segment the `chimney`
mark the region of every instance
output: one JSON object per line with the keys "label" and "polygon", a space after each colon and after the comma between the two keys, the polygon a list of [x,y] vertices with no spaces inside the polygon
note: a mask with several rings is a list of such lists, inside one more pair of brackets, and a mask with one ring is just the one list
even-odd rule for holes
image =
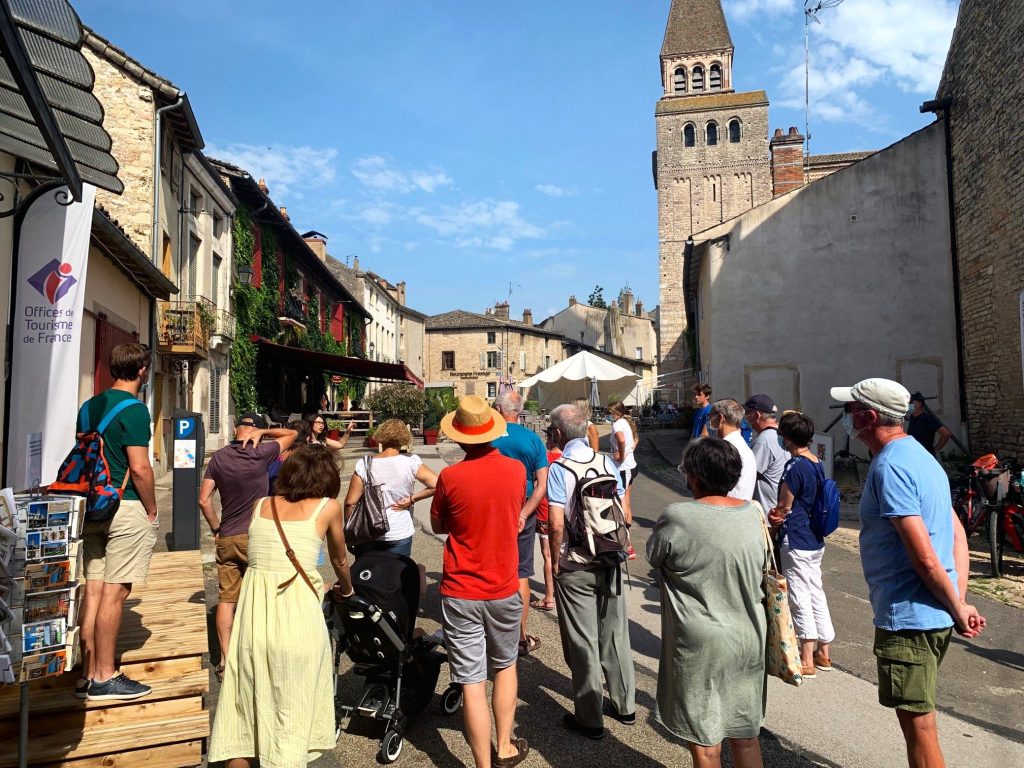
{"label": "chimney", "polygon": [[509,320],[509,306],[508,302],[500,302],[495,304],[494,310],[494,314],[497,319]]}
{"label": "chimney", "polygon": [[773,183],[773,197],[779,196],[804,185],[803,154],[804,137],[800,133],[796,127],[789,127],[789,133],[785,134],[781,128],[777,128],[770,142],[772,183]]}
{"label": "chimney", "polygon": [[633,293],[628,287],[623,290],[621,295],[622,301],[622,314],[629,315],[633,314]]}
{"label": "chimney", "polygon": [[528,325],[533,325],[533,318],[531,309],[523,309],[522,322]]}
{"label": "chimney", "polygon": [[615,299],[613,299],[609,307],[609,311],[613,310],[618,313],[618,301]]}
{"label": "chimney", "polygon": [[281,206],[279,210],[282,217],[286,221],[290,222],[290,217],[287,212],[287,207]]}
{"label": "chimney", "polygon": [[269,195],[269,189],[266,183],[264,178],[260,178],[257,183],[258,187],[264,195]]}
{"label": "chimney", "polygon": [[570,295],[569,300],[569,307],[573,306],[577,304],[577,300],[575,295]]}
{"label": "chimney", "polygon": [[326,241],[319,237],[306,237],[304,240],[310,248],[317,256],[321,261],[325,262],[327,256],[326,245]]}
{"label": "chimney", "polygon": [[491,307],[487,307],[484,312],[485,316],[490,316],[493,314],[493,310]]}
{"label": "chimney", "polygon": [[644,317],[644,306],[642,300],[638,299],[637,298],[635,306],[635,315],[639,317]]}
{"label": "chimney", "polygon": [[353,260],[352,269],[357,272],[358,272],[360,268],[358,256],[354,256]]}
{"label": "chimney", "polygon": [[406,303],[406,281],[402,281],[397,283],[396,287],[398,295],[397,298],[398,302],[404,307]]}

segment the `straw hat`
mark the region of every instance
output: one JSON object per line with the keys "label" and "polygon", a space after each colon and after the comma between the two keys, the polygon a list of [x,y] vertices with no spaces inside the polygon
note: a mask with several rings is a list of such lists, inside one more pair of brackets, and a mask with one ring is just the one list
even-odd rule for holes
{"label": "straw hat", "polygon": [[467,444],[481,444],[490,442],[506,434],[506,422],[498,411],[490,407],[483,398],[473,395],[467,395],[460,398],[457,410],[448,414],[441,420],[440,427],[444,434],[456,443]]}

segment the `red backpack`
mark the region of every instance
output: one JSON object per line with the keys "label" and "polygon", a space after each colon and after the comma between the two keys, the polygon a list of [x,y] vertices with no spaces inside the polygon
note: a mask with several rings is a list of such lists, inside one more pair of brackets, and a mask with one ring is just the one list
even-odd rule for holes
{"label": "red backpack", "polygon": [[112,484],[109,464],[105,456],[103,434],[114,418],[127,408],[136,405],[145,407],[145,403],[130,397],[114,405],[104,416],[95,429],[90,429],[86,403],[79,411],[76,443],[60,467],[56,481],[48,486],[49,492],[84,496],[86,500],[85,520],[91,522],[105,521],[115,515],[130,475],[130,470],[126,470],[124,479],[119,488]]}

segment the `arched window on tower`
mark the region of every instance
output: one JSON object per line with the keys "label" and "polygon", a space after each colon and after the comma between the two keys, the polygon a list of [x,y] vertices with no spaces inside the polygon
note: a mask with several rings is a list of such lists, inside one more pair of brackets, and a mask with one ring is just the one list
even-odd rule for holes
{"label": "arched window on tower", "polygon": [[684,147],[695,147],[695,126],[691,123],[687,123],[683,129],[683,141]]}
{"label": "arched window on tower", "polygon": [[673,93],[686,93],[686,71],[684,67],[679,67],[675,69],[673,76]]}
{"label": "arched window on tower", "polygon": [[741,136],[741,125],[739,119],[733,118],[728,125],[728,134],[730,143],[739,143]]}
{"label": "arched window on tower", "polygon": [[707,124],[706,129],[706,142],[708,146],[715,146],[718,142],[718,124],[712,121]]}
{"label": "arched window on tower", "polygon": [[710,90],[719,90],[722,86],[722,68],[720,64],[716,63],[710,66],[709,73],[709,86]]}
{"label": "arched window on tower", "polygon": [[704,90],[704,71],[703,67],[698,65],[693,68],[692,73],[692,90],[695,92],[699,92]]}

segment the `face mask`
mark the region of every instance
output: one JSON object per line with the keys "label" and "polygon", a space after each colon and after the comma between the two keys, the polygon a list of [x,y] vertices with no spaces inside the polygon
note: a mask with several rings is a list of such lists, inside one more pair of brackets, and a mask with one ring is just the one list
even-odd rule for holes
{"label": "face mask", "polygon": [[853,414],[846,412],[844,412],[842,420],[843,428],[851,439],[855,439],[859,437],[859,435],[862,430],[855,428],[853,422]]}

